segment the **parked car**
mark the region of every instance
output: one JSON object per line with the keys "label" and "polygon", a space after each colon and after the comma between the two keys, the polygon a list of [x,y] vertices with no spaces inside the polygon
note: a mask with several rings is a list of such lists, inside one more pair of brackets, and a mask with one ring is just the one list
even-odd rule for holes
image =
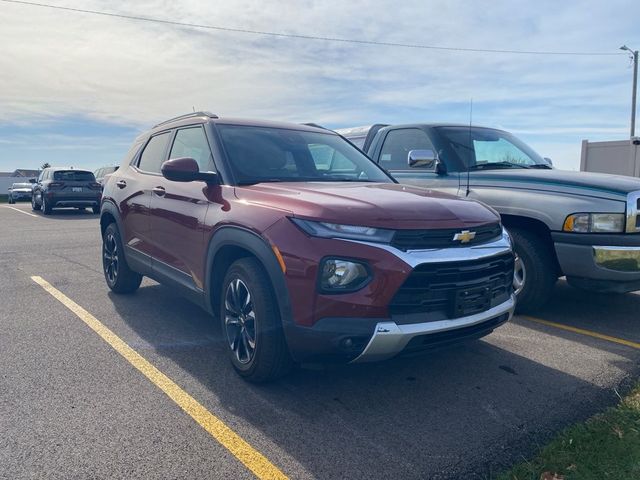
{"label": "parked car", "polygon": [[96,182],[94,175],[91,171],[56,167],[44,168],[34,185],[31,202],[33,211],[42,210],[45,215],[49,215],[54,208],[73,207],[80,209],[91,208],[95,214],[100,212],[101,185]]}
{"label": "parked car", "polygon": [[[366,150],[367,155],[403,183],[421,186],[463,197],[481,200],[497,210],[514,241],[517,256],[516,279],[518,286],[518,309],[523,312],[545,305],[558,278],[565,275],[570,284],[583,289],[605,292],[628,292],[640,289],[640,180],[627,177],[558,170],[552,168],[551,161],[542,157],[510,133],[496,129],[442,124],[409,124],[383,127],[369,134]],[[348,138],[351,132],[337,130]]]}
{"label": "parked car", "polygon": [[10,189],[9,187],[8,202],[10,204],[14,204],[18,201],[23,200],[30,200],[32,195],[32,183],[13,183]]}
{"label": "parked car", "polygon": [[113,173],[118,170],[119,166],[107,166],[97,169],[94,173],[95,179],[103,188],[104,182],[107,177]]}
{"label": "parked car", "polygon": [[[498,214],[480,203],[398,184],[350,143],[328,130],[293,124],[222,118],[206,113],[194,113],[164,122],[137,138],[121,166],[105,183],[100,222],[103,239],[103,266],[107,285],[116,293],[131,293],[139,287],[143,275],[178,289],[219,319],[232,365],[241,376],[253,381],[271,380],[285,373],[292,362],[324,360],[361,362],[386,359],[402,352],[422,350],[434,345],[486,335],[511,317],[515,301],[512,291],[514,258],[508,234],[502,229]],[[329,157],[336,159],[330,166],[324,161]]]}

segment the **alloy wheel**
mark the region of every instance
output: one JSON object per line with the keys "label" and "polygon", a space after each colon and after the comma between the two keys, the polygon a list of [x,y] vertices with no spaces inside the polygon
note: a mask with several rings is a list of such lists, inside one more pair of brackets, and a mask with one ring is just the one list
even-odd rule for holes
{"label": "alloy wheel", "polygon": [[116,282],[118,273],[118,249],[115,237],[112,233],[108,233],[103,244],[103,262],[105,274],[109,283],[113,285]]}
{"label": "alloy wheel", "polygon": [[256,329],[255,314],[253,302],[250,292],[246,284],[240,278],[234,278],[228,285],[225,294],[225,326],[228,343],[237,360],[242,364],[248,364],[253,358],[255,354],[256,344]]}

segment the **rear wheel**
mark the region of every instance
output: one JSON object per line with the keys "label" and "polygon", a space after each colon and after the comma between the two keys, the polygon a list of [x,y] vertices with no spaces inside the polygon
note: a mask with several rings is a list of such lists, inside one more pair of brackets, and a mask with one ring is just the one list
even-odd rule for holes
{"label": "rear wheel", "polygon": [[41,195],[42,201],[42,210],[45,215],[50,215],[52,212],[52,207],[50,201],[47,200],[45,195],[43,194]]}
{"label": "rear wheel", "polygon": [[33,211],[37,211],[41,210],[41,206],[36,202],[36,197],[35,192],[34,192],[31,199],[31,203],[32,209]]}
{"label": "rear wheel", "polygon": [[103,237],[102,258],[103,256],[103,269],[106,282],[110,289],[116,293],[131,293],[137,290],[143,277],[130,269],[124,257],[123,248],[119,232],[115,223],[111,223],[105,230]]}
{"label": "rear wheel", "polygon": [[521,313],[531,312],[545,305],[551,295],[557,279],[555,264],[552,250],[543,239],[531,232],[523,229],[515,228],[509,230],[513,240],[516,257],[514,280],[514,290],[517,296],[516,312]]}
{"label": "rear wheel", "polygon": [[272,290],[270,281],[261,264],[255,258],[243,258],[233,263],[228,270],[223,281],[221,290],[220,313],[223,335],[232,364],[239,375],[252,382],[264,382],[273,380],[286,374],[290,369],[292,362],[284,337],[276,298]]}

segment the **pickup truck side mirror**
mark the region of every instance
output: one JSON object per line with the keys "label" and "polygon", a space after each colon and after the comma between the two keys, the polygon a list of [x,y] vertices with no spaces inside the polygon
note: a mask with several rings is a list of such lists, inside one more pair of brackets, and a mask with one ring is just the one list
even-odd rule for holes
{"label": "pickup truck side mirror", "polygon": [[408,154],[408,164],[410,168],[419,168],[426,171],[441,174],[447,173],[444,165],[433,150],[426,149],[424,150],[411,150]]}
{"label": "pickup truck side mirror", "polygon": [[553,163],[551,158],[545,157],[544,156],[544,160],[547,162],[549,166],[553,166]]}
{"label": "pickup truck side mirror", "polygon": [[36,179],[31,178],[31,179],[28,180],[29,183],[34,184],[36,183]]}
{"label": "pickup truck side mirror", "polygon": [[200,172],[198,164],[193,158],[186,157],[182,158],[177,158],[169,160],[163,163],[161,169],[162,174],[167,180],[179,182],[204,181],[208,183],[218,183],[218,175],[214,172]]}

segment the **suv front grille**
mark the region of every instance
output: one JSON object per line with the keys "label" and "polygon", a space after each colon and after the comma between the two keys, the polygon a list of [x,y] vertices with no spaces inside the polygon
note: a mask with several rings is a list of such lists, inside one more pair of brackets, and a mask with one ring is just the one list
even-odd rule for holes
{"label": "suv front grille", "polygon": [[[502,228],[499,223],[495,223],[466,229],[459,229],[405,230],[397,230],[392,240],[391,245],[403,251],[412,250],[442,248],[460,247],[476,245],[498,239],[502,234]],[[458,240],[453,240],[455,235],[460,233],[464,230],[475,233],[475,237],[467,243],[463,243]]]}
{"label": "suv front grille", "polygon": [[396,293],[389,307],[392,318],[399,324],[416,323],[457,318],[481,312],[507,301],[512,292],[514,257],[510,252],[502,255],[481,260],[427,264],[418,265]]}

